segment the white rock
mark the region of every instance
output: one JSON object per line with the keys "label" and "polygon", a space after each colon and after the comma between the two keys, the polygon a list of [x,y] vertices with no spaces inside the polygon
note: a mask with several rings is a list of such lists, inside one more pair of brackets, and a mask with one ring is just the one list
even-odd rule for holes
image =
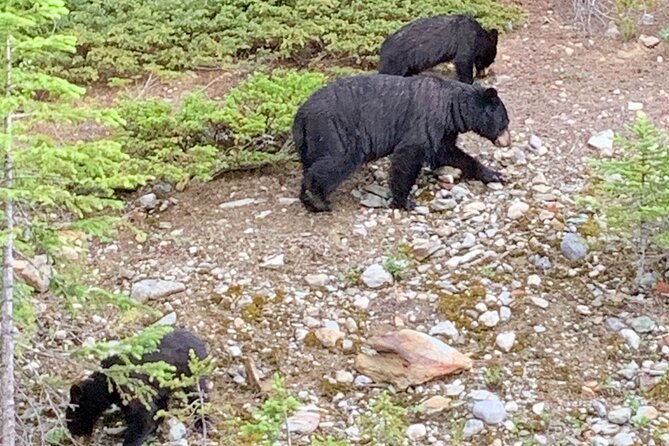
{"label": "white rock", "polygon": [[370,302],[369,298],[365,296],[362,296],[357,298],[354,302],[354,306],[362,310],[367,310],[369,306]]}
{"label": "white rock", "polygon": [[222,209],[231,209],[246,206],[255,203],[255,199],[249,198],[245,198],[247,199],[242,199],[223,203],[218,206]]}
{"label": "white rock", "polygon": [[628,103],[628,110],[633,111],[638,111],[642,110],[644,106],[643,103],[630,101]]}
{"label": "white rock", "polygon": [[653,48],[658,45],[661,41],[658,37],[645,35],[641,34],[643,35],[640,35],[639,40],[645,47],[649,48]]}
{"label": "white rock", "polygon": [[532,408],[533,413],[540,416],[542,415],[545,409],[545,404],[544,402],[540,402],[533,405]]}
{"label": "white rock", "polygon": [[532,303],[538,307],[543,309],[547,309],[549,306],[549,302],[546,300],[542,298],[538,297],[532,297],[531,299]]}
{"label": "white rock", "polygon": [[542,281],[541,280],[540,276],[536,275],[537,274],[533,274],[528,277],[527,282],[528,286],[536,287],[540,286]]}
{"label": "white rock", "polygon": [[373,264],[365,269],[363,273],[361,278],[364,284],[370,288],[377,288],[381,287],[385,285],[389,285],[393,284],[393,278],[391,274],[385,270],[383,266],[379,264]]}
{"label": "white rock", "polygon": [[478,321],[487,327],[491,328],[496,326],[499,322],[500,319],[497,311],[487,311],[479,316]]}
{"label": "white rock", "polygon": [[177,320],[177,316],[175,312],[170,312],[155,323],[155,325],[159,325],[170,326],[175,325]]}
{"label": "white rock", "polygon": [[626,423],[630,420],[631,416],[631,409],[626,407],[617,409],[611,410],[608,415],[608,420],[612,423],[622,425]]}
{"label": "white rock", "polygon": [[639,336],[635,331],[631,329],[625,328],[619,332],[629,347],[635,350],[639,348],[641,340]]}
{"label": "white rock", "polygon": [[301,435],[306,435],[312,433],[317,429],[320,422],[320,411],[318,407],[314,406],[306,406],[301,408],[291,416],[286,419],[288,431]]}
{"label": "white rock", "polygon": [[414,441],[419,440],[423,438],[427,435],[427,427],[423,424],[414,424],[409,426],[406,431],[406,435],[409,440]]}
{"label": "white rock", "polygon": [[508,353],[512,349],[515,342],[516,336],[514,332],[504,332],[497,335],[496,340],[496,344],[498,348],[503,351]]}
{"label": "white rock", "polygon": [[265,258],[264,262],[260,265],[262,268],[273,269],[277,269],[284,265],[284,257],[283,253],[278,255],[272,256]]}
{"label": "white rock", "polygon": [[458,330],[452,322],[448,321],[444,321],[439,323],[430,329],[429,334],[433,336],[436,335],[445,335],[452,339],[457,339],[459,335]]}
{"label": "white rock", "polygon": [[349,384],[353,382],[354,378],[353,374],[347,371],[346,371],[341,370],[336,372],[336,376],[335,377],[336,381],[340,383]]}
{"label": "white rock", "polygon": [[328,283],[329,279],[327,275],[323,274],[310,274],[305,277],[305,280],[309,286],[314,287],[322,287],[326,285]]}
{"label": "white rock", "polygon": [[588,145],[601,151],[603,155],[608,156],[613,156],[613,147],[614,133],[612,129],[608,129],[595,134],[589,138],[587,143]]}
{"label": "white rock", "polygon": [[470,233],[466,233],[464,238],[462,242],[461,243],[461,247],[464,249],[468,249],[474,246],[476,242],[476,239],[474,235]]}
{"label": "white rock", "polygon": [[168,433],[168,437],[169,441],[175,442],[183,439],[186,437],[187,431],[186,426],[182,422],[175,418],[170,418],[166,421],[169,428]]}
{"label": "white rock", "polygon": [[521,201],[516,201],[508,208],[507,213],[507,217],[514,220],[521,218],[524,214],[528,212],[530,208],[528,204]]}
{"label": "white rock", "polygon": [[141,303],[151,299],[160,299],[186,290],[185,284],[179,282],[155,279],[146,279],[133,283],[130,296]]}
{"label": "white rock", "polygon": [[466,421],[463,430],[463,434],[464,438],[470,438],[476,435],[481,432],[484,428],[484,424],[481,420],[475,419],[470,419]]}

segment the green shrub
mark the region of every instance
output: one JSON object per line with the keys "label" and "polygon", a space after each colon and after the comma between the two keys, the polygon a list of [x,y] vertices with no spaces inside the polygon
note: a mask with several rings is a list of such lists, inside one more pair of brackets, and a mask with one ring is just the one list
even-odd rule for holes
{"label": "green shrub", "polygon": [[661,246],[669,246],[669,190],[666,185],[669,180],[669,136],[649,120],[642,112],[629,129],[630,136],[616,135],[614,142],[625,150],[621,159],[601,160],[593,160],[596,181],[593,196],[583,199],[605,216],[611,229],[631,238],[638,247],[641,255],[637,273],[637,283],[645,271],[645,254],[648,242],[653,242]]}
{"label": "green shrub", "polygon": [[121,114],[126,122],[122,139],[125,152],[132,157],[134,170],[175,182],[187,176],[206,181],[214,171],[250,168],[294,159],[293,152],[287,148],[291,143],[290,131],[296,110],[314,90],[323,85],[326,79],[323,74],[285,70],[276,70],[270,74],[254,73],[230,92],[223,103],[207,99],[201,91],[188,94],[178,110],[168,101],[155,99],[140,101],[125,100],[121,105]]}
{"label": "green shrub", "polygon": [[59,24],[60,31],[74,34],[78,40],[77,53],[71,56],[59,55],[43,62],[52,65],[56,71],[76,80],[89,82],[114,78],[139,76],[147,72],[175,71],[203,66],[219,66],[224,62],[256,55],[271,54],[285,60],[304,63],[317,56],[338,59],[368,67],[375,61],[379,46],[384,37],[403,24],[419,17],[441,13],[471,13],[487,27],[496,27],[502,30],[509,24],[521,20],[521,10],[517,6],[500,4],[494,0],[294,0],[277,1],[255,0],[196,0],[185,2],[174,0],[118,0],[111,2],[100,0],[69,0],[68,5],[72,13]]}
{"label": "green shrub", "polygon": [[246,144],[264,135],[281,136],[283,140],[290,132],[294,116],[297,109],[314,91],[325,84],[326,79],[324,75],[319,73],[300,72],[293,70],[275,70],[272,74],[258,73],[252,75],[238,87],[234,89],[227,95],[225,105],[222,112],[223,121],[228,125],[237,144]]}
{"label": "green shrub", "polygon": [[400,446],[406,444],[405,432],[407,427],[405,418],[407,413],[406,409],[393,403],[390,395],[387,391],[383,391],[372,403],[369,411],[362,415],[358,420],[363,436],[372,446],[380,446],[395,445]]}

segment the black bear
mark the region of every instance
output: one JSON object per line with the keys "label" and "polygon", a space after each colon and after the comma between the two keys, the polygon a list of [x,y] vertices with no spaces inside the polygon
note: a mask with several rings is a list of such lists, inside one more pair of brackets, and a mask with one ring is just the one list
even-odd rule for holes
{"label": "black bear", "polygon": [[412,76],[447,61],[454,61],[458,81],[470,84],[474,82],[473,69],[476,68],[478,78],[494,61],[497,54],[498,30],[487,31],[470,15],[439,15],[416,20],[407,24],[385,39],[380,50],[380,58],[379,73],[403,76]]}
{"label": "black bear", "polygon": [[484,166],[455,146],[458,134],[472,131],[500,146],[510,146],[509,120],[506,108],[494,88],[484,88],[478,84],[470,85],[431,74],[403,77],[379,74],[367,74],[340,79],[316,91],[297,111],[292,128],[293,138],[303,166],[303,176],[300,199],[310,212],[330,211],[329,196],[345,179],[366,162],[393,154],[390,172],[391,207],[411,210],[415,205],[407,198],[425,161],[434,169],[443,165],[450,165],[461,169],[464,177],[481,180],[485,183],[503,181],[501,174]]}
{"label": "black bear", "polygon": [[[150,382],[157,392],[153,400],[150,412],[137,398],[125,406],[115,386],[110,392],[107,376],[102,372],[96,372],[70,388],[70,406],[66,412],[67,427],[73,436],[90,436],[97,421],[112,404],[119,406],[124,416],[127,428],[124,437],[123,446],[141,446],[145,440],[156,428],[154,417],[158,411],[167,409],[171,390],[159,387],[157,382]],[[189,359],[189,351],[193,350],[196,356],[201,360],[207,358],[207,350],[204,342],[187,330],[175,329],[163,337],[156,350],[141,357],[135,364],[163,361],[175,366],[177,376],[183,375],[190,376]],[[122,363],[120,358],[114,355],[104,359],[101,364],[102,369],[107,369],[114,365]],[[201,378],[199,383],[202,390],[206,392],[206,379]],[[199,419],[196,424],[200,427],[207,420]],[[139,376],[143,381],[149,383],[148,376]],[[205,402],[207,397],[205,392]],[[191,401],[195,401],[195,396]]]}

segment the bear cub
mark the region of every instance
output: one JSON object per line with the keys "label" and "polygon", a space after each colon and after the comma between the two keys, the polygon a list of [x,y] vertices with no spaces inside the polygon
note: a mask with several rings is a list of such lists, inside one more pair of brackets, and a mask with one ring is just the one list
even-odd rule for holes
{"label": "bear cub", "polygon": [[[70,389],[70,406],[66,411],[67,428],[73,436],[91,436],[96,422],[109,407],[113,405],[120,407],[127,426],[122,446],[141,446],[145,440],[157,427],[154,417],[158,411],[167,409],[171,393],[169,389],[160,388],[157,382],[150,383],[147,376],[139,375],[140,379],[153,386],[157,392],[152,402],[152,406],[150,411],[137,399],[133,400],[127,405],[123,405],[118,390],[114,387],[110,392],[107,377],[103,372],[95,372],[83,381],[74,384]],[[207,358],[207,350],[204,342],[189,331],[182,329],[175,329],[163,337],[156,351],[146,354],[132,363],[139,364],[162,361],[175,366],[177,375],[192,376],[189,366],[189,352],[191,349],[200,360]],[[114,365],[122,363],[120,358],[115,355],[104,359],[101,364],[103,369],[107,369]],[[199,385],[205,392],[207,381],[201,377]],[[198,419],[195,426],[200,429],[206,420]],[[196,389],[186,389],[190,392]],[[193,397],[191,403],[197,398]]]}
{"label": "bear cub", "polygon": [[403,76],[412,76],[445,62],[451,61],[455,63],[457,79],[462,82],[472,84],[474,80],[473,72],[475,67],[477,77],[481,77],[485,71],[495,60],[497,53],[498,31],[494,29],[487,32],[471,15],[438,15],[416,20],[405,25],[384,40],[380,50],[379,73]]}

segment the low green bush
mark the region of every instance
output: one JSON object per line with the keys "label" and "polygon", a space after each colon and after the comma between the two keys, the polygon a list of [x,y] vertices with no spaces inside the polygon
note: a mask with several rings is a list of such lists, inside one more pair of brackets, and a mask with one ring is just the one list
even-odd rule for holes
{"label": "low green bush", "polygon": [[227,95],[223,103],[206,98],[200,90],[186,96],[178,110],[169,101],[154,99],[140,101],[126,100],[121,103],[120,114],[126,121],[121,139],[125,152],[132,157],[134,170],[177,183],[186,176],[207,181],[215,171],[251,168],[289,160],[295,158],[290,147],[290,131],[295,112],[313,91],[324,84],[326,80],[324,74],[278,69],[269,74],[260,72],[251,75]]}
{"label": "low green bush", "polygon": [[198,0],[186,2],[175,0],[71,0],[67,3],[72,13],[57,24],[60,32],[72,33],[78,38],[77,53],[71,56],[60,54],[42,62],[71,79],[84,82],[139,76],[147,72],[176,71],[204,66],[219,66],[223,63],[256,55],[271,55],[290,62],[305,63],[316,57],[324,57],[367,67],[375,62],[379,46],[383,39],[402,25],[419,17],[442,13],[470,13],[479,19],[484,26],[505,29],[507,25],[521,20],[521,10],[518,6],[499,3],[495,0]]}

